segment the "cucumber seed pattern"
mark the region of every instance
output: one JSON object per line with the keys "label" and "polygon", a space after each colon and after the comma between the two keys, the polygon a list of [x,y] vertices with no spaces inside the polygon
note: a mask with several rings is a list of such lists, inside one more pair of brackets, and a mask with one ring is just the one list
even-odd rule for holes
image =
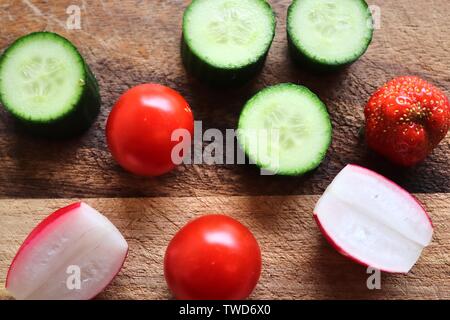
{"label": "cucumber seed pattern", "polygon": [[274,146],[270,145],[271,151],[282,149],[289,149],[294,147],[298,145],[299,141],[298,137],[304,136],[308,131],[305,126],[300,115],[296,113],[286,113],[284,109],[277,105],[273,105],[269,107],[268,116],[264,123],[266,129],[270,132],[278,132],[279,140],[279,146]]}
{"label": "cucumber seed pattern", "polygon": [[64,83],[64,72],[65,68],[63,63],[59,60],[51,57],[43,59],[41,56],[35,56],[21,66],[20,73],[22,77],[24,85],[24,91],[32,102],[39,103],[44,102],[48,97],[57,92],[58,88]]}
{"label": "cucumber seed pattern", "polygon": [[310,12],[309,17],[310,22],[314,24],[315,28],[323,35],[328,38],[347,30],[351,28],[351,16],[339,9],[335,3],[330,2],[318,5],[315,9]]}
{"label": "cucumber seed pattern", "polygon": [[236,9],[240,7],[235,4],[227,2],[218,11],[216,16],[212,20],[209,25],[209,34],[210,40],[219,44],[232,44],[242,46],[251,42],[256,36],[256,34],[252,27],[251,20],[245,17],[245,13]]}

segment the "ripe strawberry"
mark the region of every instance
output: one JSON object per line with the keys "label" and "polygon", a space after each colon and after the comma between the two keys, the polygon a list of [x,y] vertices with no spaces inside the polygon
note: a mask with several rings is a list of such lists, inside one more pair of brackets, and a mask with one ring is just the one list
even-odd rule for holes
{"label": "ripe strawberry", "polygon": [[400,77],[390,81],[377,91],[370,99],[365,109],[366,127],[366,137],[369,147],[381,154],[395,163],[405,166],[412,166],[424,160],[446,135],[450,126],[450,107],[448,99],[442,91],[425,81],[417,77]]}

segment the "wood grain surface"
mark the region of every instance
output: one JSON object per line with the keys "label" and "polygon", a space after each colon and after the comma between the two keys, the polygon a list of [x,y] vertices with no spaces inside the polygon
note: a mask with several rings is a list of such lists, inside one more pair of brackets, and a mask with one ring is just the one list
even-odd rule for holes
{"label": "wood grain surface", "polygon": [[[57,32],[67,37],[79,48],[99,80],[103,102],[101,115],[91,129],[81,137],[70,141],[46,141],[21,132],[1,107],[0,117],[0,284],[4,279],[8,264],[25,236],[40,219],[72,199],[84,199],[111,218],[130,243],[130,255],[121,274],[100,298],[170,298],[162,274],[162,259],[166,245],[176,230],[192,217],[212,211],[226,213],[236,217],[252,229],[263,247],[264,273],[252,298],[296,299],[327,298],[433,298],[450,298],[450,240],[449,236],[450,194],[450,138],[446,138],[435,152],[421,165],[410,169],[399,169],[366,149],[362,138],[363,108],[371,93],[391,78],[402,75],[418,75],[437,85],[450,95],[450,57],[448,50],[450,43],[450,0],[368,0],[381,8],[381,28],[375,32],[373,42],[366,55],[347,69],[331,74],[318,74],[298,68],[288,56],[285,27],[286,13],[290,0],[270,0],[277,16],[277,32],[264,69],[251,83],[236,89],[212,89],[191,78],[183,68],[179,53],[182,14],[189,1],[179,0],[124,0],[120,1],[60,0],[0,0],[0,51],[18,37],[33,31],[44,30]],[[242,106],[251,96],[264,87],[282,82],[293,82],[308,86],[324,100],[328,107],[334,127],[333,144],[322,166],[307,176],[295,178],[260,176],[257,169],[249,165],[185,165],[162,177],[151,179],[135,177],[122,170],[111,157],[107,149],[104,133],[106,119],[114,103],[125,89],[146,82],[159,82],[180,91],[191,104],[196,120],[203,120],[203,128],[235,128]],[[436,228],[433,244],[425,250],[417,266],[407,275],[383,275],[382,290],[367,291],[365,269],[343,258],[325,243],[311,217],[314,203],[334,177],[347,163],[360,164],[387,176],[412,192],[418,193],[431,212]],[[81,30],[66,30],[66,8],[74,3],[81,6]],[[0,296],[8,297],[3,290]]]}
{"label": "wood grain surface", "polygon": [[[429,211],[435,226],[433,243],[424,250],[419,261],[408,275],[395,275],[381,274],[381,290],[368,290],[366,284],[368,276],[365,268],[354,263],[339,254],[325,241],[311,215],[318,196],[278,196],[186,197],[90,199],[86,201],[110,218],[128,241],[130,251],[124,267],[116,279],[99,297],[103,299],[171,299],[163,275],[163,257],[168,243],[175,233],[190,219],[206,213],[225,213],[236,218],[250,228],[259,242],[263,253],[263,270],[261,279],[252,297],[256,299],[325,299],[333,298],[344,299],[437,299],[450,297],[450,196],[439,194],[418,195]],[[1,221],[0,228],[0,282],[4,281],[7,268],[16,251],[30,230],[49,213],[74,201],[67,199],[51,200],[43,199],[21,200],[0,200]],[[0,296],[8,297],[4,291]]]}

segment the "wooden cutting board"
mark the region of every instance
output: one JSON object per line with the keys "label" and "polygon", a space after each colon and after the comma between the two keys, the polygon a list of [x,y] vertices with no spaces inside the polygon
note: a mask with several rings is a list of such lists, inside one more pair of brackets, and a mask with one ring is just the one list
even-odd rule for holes
{"label": "wooden cutting board", "polygon": [[[252,298],[274,299],[353,298],[360,299],[417,298],[450,299],[450,138],[446,139],[424,163],[413,169],[399,169],[366,149],[360,133],[363,123],[363,107],[372,92],[394,76],[410,74],[421,76],[439,86],[449,95],[450,73],[450,34],[450,1],[369,0],[381,9],[381,25],[367,54],[349,68],[333,74],[321,75],[302,70],[292,63],[287,53],[285,19],[289,0],[270,1],[277,14],[277,34],[264,69],[254,81],[238,89],[211,89],[196,81],[184,72],[179,55],[180,26],[183,11],[189,1],[173,0],[73,1],[3,0],[0,4],[0,50],[18,37],[32,31],[47,30],[63,34],[78,46],[99,80],[104,108],[95,125],[83,137],[63,142],[47,141],[33,137],[16,129],[11,118],[1,109],[0,117],[0,283],[4,283],[8,265],[27,233],[43,218],[54,210],[81,198],[108,216],[124,234],[130,245],[130,253],[122,272],[100,297],[105,298],[170,299],[162,273],[162,259],[168,242],[178,229],[194,216],[214,212],[225,213],[237,218],[251,229],[260,242],[263,252],[264,268],[261,280]],[[263,87],[282,82],[293,82],[308,86],[327,103],[335,129],[333,144],[323,165],[313,173],[301,178],[261,176],[254,167],[246,165],[185,165],[162,177],[151,179],[139,178],[126,173],[115,164],[106,147],[104,133],[105,121],[113,104],[125,89],[144,82],[158,82],[179,90],[191,104],[196,120],[203,120],[203,128],[235,128],[240,111],[246,100]],[[322,237],[312,218],[314,204],[333,178],[347,163],[356,163],[370,168],[392,179],[419,197],[430,212],[435,225],[434,241],[408,275],[382,275],[382,290],[367,290],[367,271],[336,253]],[[66,30],[67,6],[77,3],[81,9],[81,30]],[[0,289],[0,298],[8,298],[6,291]]]}

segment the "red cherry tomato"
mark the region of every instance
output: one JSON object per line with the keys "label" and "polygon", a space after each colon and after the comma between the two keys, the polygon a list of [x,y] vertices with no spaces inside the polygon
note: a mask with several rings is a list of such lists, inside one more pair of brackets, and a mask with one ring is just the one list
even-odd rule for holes
{"label": "red cherry tomato", "polygon": [[170,243],[167,249],[164,263],[165,277],[170,289],[177,299],[198,300],[238,300],[247,298],[254,289],[259,279],[261,271],[261,254],[259,246],[254,236],[247,228],[237,221],[224,215],[207,215],[190,222],[177,233]]}
{"label": "red cherry tomato", "polygon": [[173,131],[177,129],[187,129],[192,137],[194,129],[193,114],[188,104],[180,94],[172,89],[158,84],[144,84],[135,87],[124,93],[113,108],[108,118],[106,129],[108,145],[113,156],[122,167],[135,174],[145,176],[158,176],[172,170],[175,166],[171,156],[172,150],[179,141],[171,141]]}

